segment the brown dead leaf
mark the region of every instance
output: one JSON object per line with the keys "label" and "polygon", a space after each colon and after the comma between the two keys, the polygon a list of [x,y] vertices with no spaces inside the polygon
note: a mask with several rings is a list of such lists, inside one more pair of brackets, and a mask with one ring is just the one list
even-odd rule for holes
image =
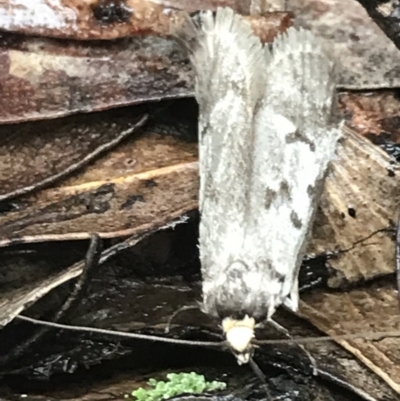
{"label": "brown dead leaf", "polygon": [[372,138],[383,134],[386,140],[389,140],[395,143],[400,143],[400,100],[398,94],[393,91],[379,91],[381,92],[362,93],[344,93],[339,96],[339,107],[346,116],[348,126],[360,134]]}
{"label": "brown dead leaf", "polygon": [[[60,41],[43,38],[29,38],[4,33],[0,39],[0,65],[2,69],[2,79],[1,88],[3,95],[0,100],[0,123],[15,122],[58,117],[82,111],[95,111],[154,100],[192,96],[193,75],[185,54],[171,38],[154,36],[139,36],[111,42],[94,42]],[[290,2],[297,15],[296,25],[307,27],[330,42],[342,67],[339,75],[339,86],[354,88],[399,86],[399,76],[395,66],[400,65],[400,53],[366,14],[362,7],[354,1],[346,7],[345,12],[339,0],[330,0],[326,2]],[[254,30],[264,41],[272,39],[277,33],[285,30],[292,22],[291,17],[286,13],[268,14],[263,18],[251,17]],[[193,11],[200,6],[200,2],[195,6],[183,0],[176,7]],[[168,2],[155,3],[143,1],[150,7],[170,7]],[[222,4],[235,5],[241,10],[247,10],[247,4],[226,1]],[[201,3],[202,8],[215,8],[218,2]],[[40,0],[35,0],[35,7],[45,7]],[[3,7],[10,8],[19,3],[15,2]],[[108,31],[102,27],[97,33]],[[89,7],[86,2],[82,8]]]}
{"label": "brown dead leaf", "polygon": [[68,0],[58,0],[50,3],[43,0],[32,0],[29,4],[22,0],[0,2],[0,30],[28,35],[85,40],[109,40],[141,34],[156,34],[165,36],[170,34],[171,24],[179,23],[185,11],[191,13],[201,10],[214,10],[218,7],[229,7],[242,14],[249,14],[250,0],[206,0],[200,1],[180,0],[172,2],[168,0],[92,0],[88,1]]}
{"label": "brown dead leaf", "polygon": [[88,239],[91,232],[95,232],[106,238],[131,235],[138,230],[148,229],[158,222],[167,222],[197,208],[198,176],[197,145],[183,142],[171,137],[164,137],[149,133],[140,137],[133,138],[89,167],[85,171],[56,188],[51,188],[19,199],[21,205],[18,210],[0,214],[0,244],[4,246],[22,241],[35,242],[72,239]]}
{"label": "brown dead leaf", "polygon": [[[23,37],[12,34],[3,34],[0,38],[0,69],[2,76],[0,87],[2,94],[0,101],[0,123],[12,123],[30,120],[54,118],[80,112],[88,112],[164,99],[187,97],[193,95],[193,74],[185,52],[173,39],[154,35],[134,37],[112,42],[83,42]],[[292,18],[286,13],[273,13],[264,17],[250,17],[255,31],[264,41],[269,41],[292,24]],[[0,4],[0,22],[1,20],[1,2]]]}
{"label": "brown dead leaf", "polygon": [[[99,160],[80,175],[65,182],[59,188],[47,190],[24,199],[26,207],[19,211],[7,213],[0,216],[1,245],[8,245],[13,242],[57,240],[89,237],[89,232],[100,232],[102,236],[109,237],[133,234],[139,230],[145,232],[155,225],[164,224],[196,208],[198,187],[196,145],[184,143],[173,138],[147,134],[139,138],[133,138],[115,151]],[[391,164],[389,156],[365,138],[347,130],[338,151],[338,157],[327,180],[320,213],[317,219],[310,251],[321,253],[338,250],[346,250],[330,261],[337,272],[335,277],[330,280],[330,286],[335,287],[347,282],[353,282],[394,272],[394,243],[389,232],[371,235],[381,229],[388,227],[397,215],[397,194],[400,189],[397,167]],[[73,276],[63,276],[61,283],[79,274],[75,271]],[[349,215],[349,207],[355,209],[355,218]],[[388,173],[388,169],[394,172],[394,176]]]}
{"label": "brown dead leaf", "polygon": [[[71,266],[58,272],[47,275],[34,273],[36,278],[25,282],[25,284],[13,289],[13,285],[3,286],[0,296],[0,328],[8,324],[17,315],[40,299],[52,290],[64,283],[82,274],[85,261],[79,261]],[[131,237],[107,249],[102,252],[98,264],[102,264],[119,252],[125,249],[131,248],[145,238],[161,230],[174,227],[179,224],[186,222],[186,218],[181,216],[175,220],[168,217],[164,218],[158,218],[146,227],[139,227],[131,231],[133,233]]]}
{"label": "brown dead leaf", "polygon": [[[351,353],[332,340],[320,342],[316,341],[307,342],[304,346],[314,359],[318,368],[318,377],[335,382],[329,376],[335,377],[342,381],[342,386],[345,382],[353,392],[360,395],[361,399],[370,400],[398,400],[398,394],[383,380],[372,371],[361,361]],[[274,315],[274,320],[287,329],[292,337],[301,339],[321,336],[322,332],[311,324],[304,324],[306,319],[297,317],[285,309],[279,309]],[[276,333],[266,332],[260,329],[257,335],[258,339],[267,339],[276,338]],[[290,352],[290,348],[286,345],[280,345],[280,352],[285,353]],[[302,294],[300,299],[306,299],[310,294]],[[265,349],[273,345],[264,345]]]}
{"label": "brown dead leaf", "polygon": [[346,128],[344,137],[338,147],[337,157],[326,180],[324,192],[320,203],[320,207],[313,230],[313,238],[307,252],[313,254],[336,252],[336,256],[329,259],[329,263],[336,271],[327,283],[332,287],[337,287],[344,284],[357,282],[362,279],[368,280],[374,277],[394,272],[395,266],[394,258],[395,252],[395,246],[393,236],[393,229],[398,213],[398,201],[400,194],[400,167],[385,152],[365,138]]}
{"label": "brown dead leaf", "polygon": [[[380,280],[362,288],[353,289],[348,292],[335,292],[315,291],[309,294],[302,295],[301,308],[301,315],[305,317],[321,330],[330,335],[357,334],[400,330],[400,318],[398,308],[397,290],[395,280],[391,279]],[[371,340],[359,339],[347,340],[337,339],[336,341],[360,360],[380,377],[400,395],[400,338],[391,337],[378,340]]]}
{"label": "brown dead leaf", "polygon": [[89,119],[84,115],[73,116],[62,119],[15,125],[0,126],[0,201],[22,195],[43,187],[75,171],[105,152],[111,149],[134,132],[136,128],[144,124],[147,118],[139,118],[141,109],[132,109],[129,114],[124,110],[92,114]]}
{"label": "brown dead leaf", "polygon": [[381,2],[377,0],[358,0],[363,6],[367,11],[369,15],[374,21],[382,30],[393,42],[400,50],[399,30],[398,21],[399,10],[399,6],[400,6],[398,2]]}
{"label": "brown dead leaf", "polygon": [[22,33],[26,35],[36,35],[78,39],[82,40],[89,39],[114,39],[139,34],[147,33],[168,34],[171,19],[179,18],[180,10],[191,12],[203,9],[214,9],[218,6],[228,6],[241,13],[246,13],[249,9],[250,0],[203,0],[199,1],[181,0],[176,1],[150,0],[124,0],[120,1],[108,0],[93,0],[89,1],[69,0],[54,0],[50,2],[43,0],[26,1],[22,0],[9,0],[0,3],[0,28],[5,31]]}
{"label": "brown dead leaf", "polygon": [[[28,3],[21,0],[5,1],[0,3],[0,26],[3,31],[17,32],[29,35],[36,35],[78,39],[113,39],[143,33],[151,32],[161,34],[169,33],[170,20],[179,13],[174,6],[166,6],[145,0],[124,0],[120,1],[106,0],[58,0],[50,2],[43,0],[32,0]],[[202,7],[210,7],[210,2],[203,2]],[[235,6],[236,1],[229,1],[230,6]],[[186,6],[187,2],[181,2],[181,6]],[[221,1],[222,5],[228,1]]]}
{"label": "brown dead leaf", "polygon": [[[4,123],[57,117],[81,111],[93,111],[154,100],[191,96],[193,76],[185,55],[172,39],[159,37],[155,35],[135,37],[118,41],[102,43],[95,42],[81,43],[74,41],[60,41],[42,38],[28,38],[4,33],[0,39],[0,57],[3,75],[1,87],[3,95],[0,101],[0,122]],[[366,14],[362,7],[354,1],[346,7],[345,13],[339,0],[330,0],[326,2],[290,2],[298,17],[295,24],[309,28],[329,41],[335,49],[339,61],[342,65],[339,80],[340,87],[365,88],[399,86],[397,67],[400,63],[400,53]],[[286,13],[272,13],[262,17],[251,17],[254,30],[264,41],[271,39],[292,24],[291,17]],[[156,3],[142,0],[146,7],[170,7],[168,2]],[[201,5],[194,6],[183,0],[176,7],[193,11]],[[248,5],[220,0],[224,3],[244,11]],[[219,1],[202,3],[202,9],[215,8]],[[35,7],[52,7],[41,0],[35,0]],[[18,2],[4,6],[10,14]],[[82,10],[89,7],[89,3],[84,3]],[[56,10],[69,6],[65,3]],[[117,11],[109,8],[111,14]],[[163,18],[171,17],[166,13]]]}
{"label": "brown dead leaf", "polygon": [[142,36],[109,43],[84,43],[35,38],[25,38],[3,35],[0,39],[0,67],[2,71],[0,107],[0,123],[7,123],[59,117],[79,112],[97,111],[115,107],[163,99],[184,97],[192,94],[192,74],[186,59],[186,55],[173,40],[154,36]]}
{"label": "brown dead leaf", "polygon": [[[63,320],[75,325],[105,328],[127,332],[145,332],[165,337],[163,331],[170,315],[183,306],[193,304],[200,296],[200,287],[179,279],[180,272],[187,271],[187,261],[177,270],[177,263],[170,263],[176,258],[177,252],[168,252],[170,256],[148,263],[148,255],[156,254],[167,237],[175,243],[181,254],[182,238],[188,248],[197,247],[196,220],[187,224],[183,224],[171,230],[158,232],[118,256],[116,260],[111,259],[92,270],[83,301],[78,303],[71,314]],[[51,329],[46,340],[53,344],[52,349],[40,353],[40,358],[30,358],[32,346],[16,365],[3,363],[3,371],[9,372],[9,367],[14,373],[30,375],[31,370],[45,371],[48,376],[65,373],[65,366],[78,366],[82,364],[87,368],[104,360],[115,359],[125,352],[132,352],[132,357],[143,367],[141,361],[149,356],[138,351],[138,347],[128,345],[128,349],[119,348],[119,352],[99,355],[92,348],[104,348],[104,342],[96,343],[96,336],[64,331],[65,335]],[[393,390],[360,362],[354,359],[351,354],[342,349],[335,343],[314,343],[306,345],[318,366],[317,381],[323,389],[327,380],[348,388],[355,394],[365,394],[367,400],[380,399],[385,396],[394,400],[395,395]],[[301,367],[301,373],[309,387],[312,376],[307,356],[294,344],[289,345],[267,346],[259,348],[256,353],[257,363],[288,365],[295,369]],[[215,321],[198,310],[180,314],[172,323],[170,335],[174,337],[190,332],[190,337],[194,339],[200,334],[204,340],[211,336],[210,340],[219,338],[220,331]],[[30,316],[47,316],[58,309],[64,291],[60,288],[44,299],[26,313]],[[288,328],[295,337],[319,335],[308,324],[305,328],[300,319],[293,320],[293,316],[278,313],[280,325]],[[265,327],[257,332],[257,338],[276,338],[277,334],[271,327]],[[21,330],[18,320],[3,333],[0,343],[6,338]],[[159,273],[163,271],[163,281],[156,284],[158,290],[154,292],[154,283],[152,279],[153,270]],[[118,389],[122,384],[118,379],[113,390],[105,384],[104,390],[108,389],[118,397]],[[89,384],[84,392],[88,397],[95,396],[96,389]],[[82,339],[74,344],[67,340],[67,345],[60,337],[72,338]],[[146,349],[152,350],[158,345],[152,342],[143,344]],[[142,255],[145,259],[139,268],[136,255]],[[106,335],[108,344],[120,340]],[[36,326],[26,327],[26,323],[22,327],[36,331],[42,329]],[[86,338],[90,343],[82,354],[82,347]],[[164,277],[165,272],[171,272],[165,265],[172,267],[172,276]],[[38,269],[27,262],[26,270]],[[27,280],[22,276],[25,283],[31,284],[32,277]],[[331,397],[321,395],[319,399],[327,400]],[[146,278],[144,281],[138,279],[143,273]],[[232,357],[226,353],[227,362]],[[56,244],[57,249],[66,249]],[[40,344],[36,343],[35,347],[41,349]],[[72,398],[65,393],[63,398]],[[199,348],[197,352],[208,352]],[[146,301],[137,303],[138,298]],[[188,352],[196,352],[191,347]],[[41,261],[40,256],[34,259]],[[6,264],[3,269],[11,266]],[[52,272],[52,277],[57,276]]]}
{"label": "brown dead leaf", "polygon": [[[344,3],[340,0],[290,0],[288,4],[289,10],[295,14],[295,26],[301,26],[312,31],[327,41],[327,46],[333,50],[339,64],[338,73],[338,83],[340,88],[356,89],[392,88],[400,86],[400,52],[392,42],[381,30],[369,16],[364,8],[355,0]],[[282,0],[268,0],[278,10],[282,8]]]}

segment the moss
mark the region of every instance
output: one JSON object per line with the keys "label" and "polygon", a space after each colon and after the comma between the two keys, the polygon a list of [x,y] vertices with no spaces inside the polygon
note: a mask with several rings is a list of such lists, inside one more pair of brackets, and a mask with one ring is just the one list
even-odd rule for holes
{"label": "moss", "polygon": [[189,373],[171,373],[167,375],[168,382],[160,381],[151,378],[148,382],[149,390],[142,387],[132,392],[132,396],[134,396],[137,401],[157,401],[170,398],[182,394],[196,394],[218,390],[222,390],[226,388],[226,383],[217,381],[207,382],[205,377],[194,372]]}

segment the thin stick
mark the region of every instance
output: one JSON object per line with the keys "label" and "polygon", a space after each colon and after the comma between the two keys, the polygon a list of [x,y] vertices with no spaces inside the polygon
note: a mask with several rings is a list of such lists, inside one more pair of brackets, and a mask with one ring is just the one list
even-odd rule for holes
{"label": "thin stick", "polygon": [[188,310],[199,309],[199,306],[197,305],[187,305],[189,306],[184,306],[180,308],[171,315],[167,322],[167,323],[166,327],[164,331],[166,334],[169,333],[170,327],[173,319],[180,313]]}
{"label": "thin stick", "polygon": [[[317,367],[315,359],[313,358],[311,354],[302,344],[296,343],[297,346],[305,353],[309,360],[313,371],[313,375],[316,376],[317,374]],[[275,320],[271,319],[268,323],[272,325],[275,329],[276,330],[282,333],[289,339],[293,339],[288,330],[275,321]]]}
{"label": "thin stick", "polygon": [[170,343],[177,344],[194,346],[217,347],[219,348],[225,345],[225,341],[216,342],[196,341],[176,339],[164,337],[134,333],[130,333],[118,331],[82,326],[77,326],[65,324],[56,323],[35,319],[23,315],[19,315],[15,317],[20,320],[26,321],[31,323],[65,330],[69,330],[92,333],[110,335],[127,338]]}
{"label": "thin stick", "polygon": [[[149,335],[123,332],[112,330],[102,329],[84,326],[78,326],[56,323],[35,319],[21,315],[18,315],[14,318],[35,324],[47,326],[60,329],[84,332],[103,334],[129,338],[163,342],[194,346],[217,347],[226,347],[226,341],[215,342],[199,341],[183,340]],[[252,342],[256,345],[300,344],[303,344],[321,342],[356,339],[373,340],[378,340],[389,337],[400,337],[400,331],[393,331],[369,333],[362,333],[342,335],[332,336],[310,337],[283,339],[259,340],[255,340]]]}

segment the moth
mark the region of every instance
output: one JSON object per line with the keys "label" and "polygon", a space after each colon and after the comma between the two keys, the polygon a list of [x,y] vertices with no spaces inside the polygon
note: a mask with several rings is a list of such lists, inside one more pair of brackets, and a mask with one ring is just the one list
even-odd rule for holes
{"label": "moth", "polygon": [[[275,311],[282,304],[294,311],[298,310],[298,273],[311,232],[311,228],[330,162],[334,157],[342,126],[335,111],[335,64],[322,42],[309,31],[292,28],[277,38],[271,46],[263,47],[246,20],[229,8],[218,8],[214,17],[211,11],[200,13],[196,22],[187,16],[183,27],[174,34],[187,49],[196,75],[195,96],[199,104],[199,163],[200,179],[199,206],[201,214],[199,243],[203,286],[203,312],[222,321],[222,327],[227,343],[240,364],[251,361],[255,345],[254,332],[255,326],[271,319]],[[225,346],[220,342],[210,342],[182,340],[40,321],[19,315],[18,318],[34,323],[66,329],[117,335],[148,340],[207,346]]]}
{"label": "moth", "polygon": [[254,350],[253,339],[255,326],[270,319],[281,304],[296,312],[298,308],[298,275],[301,262],[304,256],[316,210],[330,162],[334,157],[337,142],[341,134],[341,125],[335,111],[335,63],[323,43],[309,31],[292,28],[277,38],[271,46],[263,47],[259,39],[254,35],[248,22],[229,8],[218,8],[214,17],[211,12],[200,13],[197,23],[188,18],[177,36],[187,49],[196,75],[195,96],[199,106],[199,147],[200,181],[199,206],[201,215],[199,242],[202,276],[203,312],[221,320],[226,340],[240,364],[249,362]]}

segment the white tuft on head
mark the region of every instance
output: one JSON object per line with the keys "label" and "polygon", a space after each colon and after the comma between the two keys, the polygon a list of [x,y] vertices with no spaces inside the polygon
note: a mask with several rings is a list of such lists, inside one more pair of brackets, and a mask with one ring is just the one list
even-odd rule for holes
{"label": "white tuft on head", "polygon": [[251,342],[254,337],[254,333],[255,321],[253,318],[249,318],[246,314],[246,317],[242,320],[237,320],[229,318],[225,318],[222,323],[222,326],[228,343],[234,352],[237,358],[239,364],[248,363],[250,358],[252,354],[253,348]]}

